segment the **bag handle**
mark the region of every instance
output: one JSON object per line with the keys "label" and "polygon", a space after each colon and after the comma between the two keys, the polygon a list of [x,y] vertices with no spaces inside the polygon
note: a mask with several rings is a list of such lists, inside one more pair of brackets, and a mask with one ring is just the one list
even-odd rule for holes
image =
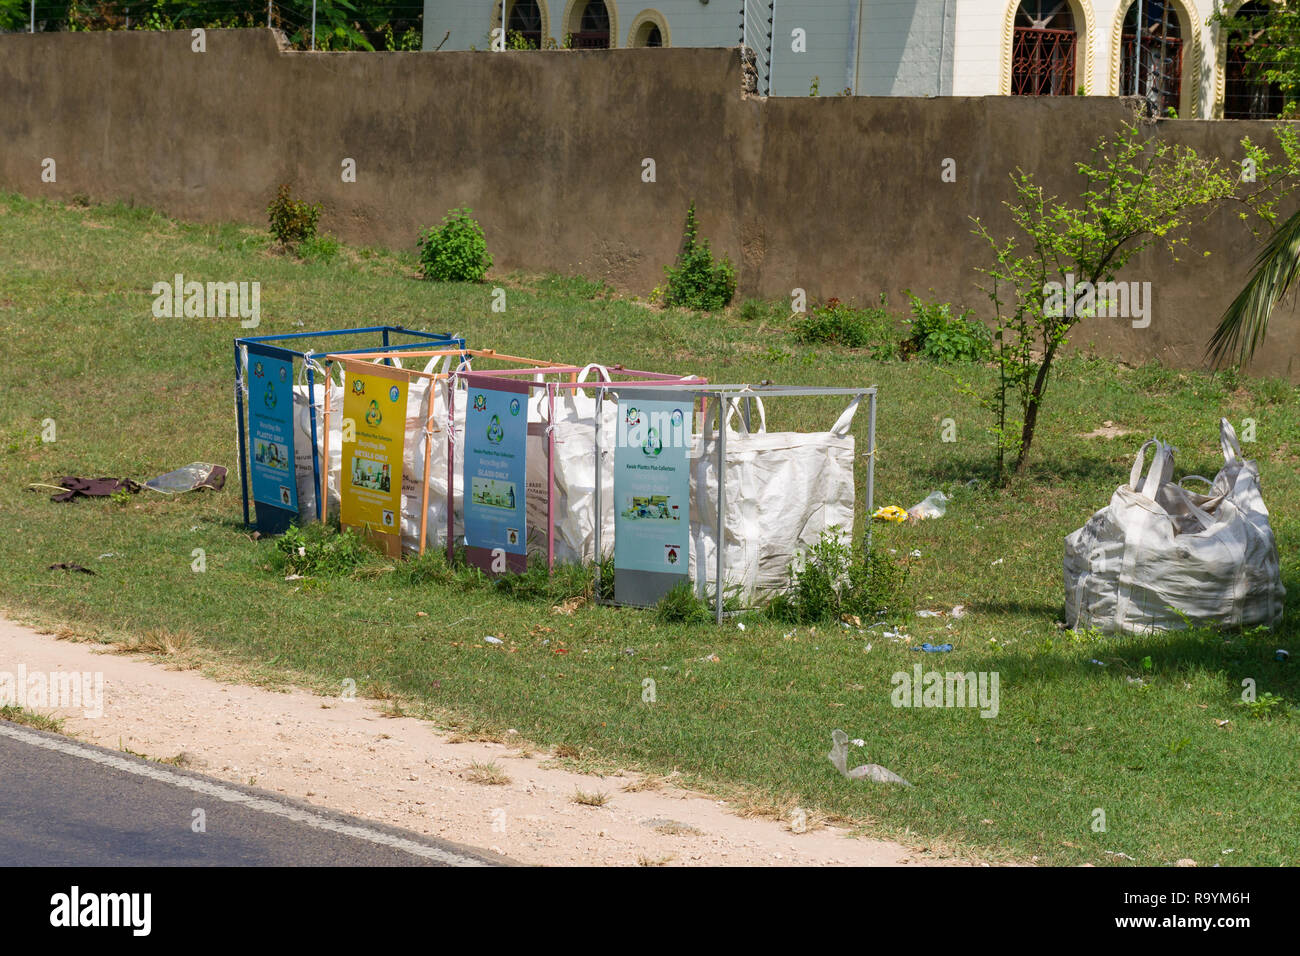
{"label": "bag handle", "polygon": [[858,395],[853,399],[832,427],[830,433],[837,437],[843,437],[847,435],[856,412],[861,401],[862,396]]}
{"label": "bag handle", "polygon": [[1231,423],[1225,418],[1220,418],[1220,443],[1226,464],[1230,464],[1237,460],[1244,460],[1238,439]]}
{"label": "bag handle", "polygon": [[[1161,485],[1170,481],[1173,470],[1172,448],[1157,438],[1153,438],[1143,443],[1136,457],[1130,473],[1129,486],[1132,490],[1154,500],[1155,494]],[[1145,463],[1146,450],[1151,444],[1157,447],[1145,480],[1139,485]]]}
{"label": "bag handle", "polygon": [[757,431],[752,431],[745,424],[743,416],[741,418],[739,431],[744,434],[765,434],[767,430],[765,407],[761,398],[756,395],[741,395],[728,400],[728,409],[723,426],[729,429],[732,416],[738,413],[740,400],[751,398],[756,403],[759,413],[759,426]]}

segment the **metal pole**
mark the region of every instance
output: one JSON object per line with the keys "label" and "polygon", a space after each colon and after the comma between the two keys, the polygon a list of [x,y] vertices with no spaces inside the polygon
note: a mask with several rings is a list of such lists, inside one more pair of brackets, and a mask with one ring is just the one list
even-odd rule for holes
{"label": "metal pole", "polygon": [[311,43],[311,50],[315,51],[316,20],[316,0],[313,0],[312,7]]}
{"label": "metal pole", "polygon": [[31,0],[30,11],[30,32],[34,35],[35,9],[35,0]]}
{"label": "metal pole", "polygon": [[1162,8],[1161,43],[1160,65],[1159,69],[1160,87],[1159,94],[1160,98],[1158,112],[1163,111],[1166,82],[1167,42],[1168,15],[1169,11],[1168,0],[1164,0]]}
{"label": "metal pole", "polygon": [[246,455],[246,446],[243,397],[243,381],[240,345],[237,340],[234,346],[235,372],[235,394],[237,418],[237,427],[239,450],[239,465],[242,495],[244,524],[248,526],[250,510],[249,505],[248,470]]}
{"label": "metal pole", "polygon": [[718,480],[718,500],[716,548],[715,623],[721,624],[723,616],[723,585],[725,569],[724,553],[725,549],[725,475],[726,453],[726,433],[725,400],[722,392],[718,393],[719,411]]}
{"label": "metal pole", "polygon": [[1137,0],[1136,7],[1135,34],[1135,44],[1133,74],[1134,79],[1132,95],[1141,95],[1139,86],[1141,77],[1141,56],[1142,36],[1143,0]]}
{"label": "metal pole", "polygon": [[267,29],[271,28],[272,24],[272,0],[268,0],[267,19]]}
{"label": "metal pole", "polygon": [[868,440],[868,462],[866,488],[866,499],[867,497],[865,548],[866,557],[869,558],[872,538],[872,525],[874,509],[874,472],[876,453],[876,393],[870,393],[869,411]]}
{"label": "metal pole", "polygon": [[[321,471],[319,457],[317,423],[314,390],[314,374],[310,353],[303,359],[307,367],[308,399],[311,414],[310,419],[310,426],[312,447],[313,479],[319,483],[321,475]],[[323,522],[322,513],[322,503],[318,494],[316,504],[316,514],[317,520]],[[326,475],[328,468],[328,461],[326,467]]]}
{"label": "metal pole", "polygon": [[603,514],[602,499],[602,437],[603,403],[606,393],[604,388],[599,388],[596,402],[594,503],[595,507],[595,576],[594,599],[596,604],[601,604],[602,521]]}

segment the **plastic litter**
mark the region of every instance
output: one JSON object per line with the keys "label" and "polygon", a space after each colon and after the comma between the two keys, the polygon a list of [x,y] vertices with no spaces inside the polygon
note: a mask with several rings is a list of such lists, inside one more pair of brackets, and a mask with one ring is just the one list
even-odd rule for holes
{"label": "plastic litter", "polygon": [[1275,660],[1279,662],[1286,662],[1289,658],[1289,652],[1284,649],[1277,649],[1275,653]]}
{"label": "plastic litter", "polygon": [[916,612],[918,617],[927,618],[936,618],[941,616],[940,612],[922,609]]}
{"label": "plastic litter", "polygon": [[957,605],[952,608],[951,616],[959,619],[965,617],[968,612],[965,605]]}
{"label": "plastic litter", "polygon": [[927,642],[911,649],[931,653],[944,653],[952,651],[954,646],[950,643],[935,645]]}
{"label": "plastic litter", "polygon": [[[832,732],[833,747],[827,758],[844,777],[851,780],[866,779],[881,783],[894,783],[909,787],[913,787],[908,781],[891,771],[877,764],[867,764],[856,767],[851,770],[847,769],[847,745],[851,742],[843,730],[837,729]],[[865,746],[865,741],[854,740],[852,743],[858,746]]]}
{"label": "plastic litter", "polygon": [[144,487],[156,492],[167,494],[183,493],[205,488],[217,491],[223,489],[228,470],[223,466],[201,462],[194,462],[183,467],[146,481]]}
{"label": "plastic litter", "polygon": [[487,636],[483,638],[487,643],[499,645],[503,643],[502,640],[494,636]]}
{"label": "plastic litter", "polygon": [[898,523],[902,523],[908,520],[908,512],[896,505],[888,505],[880,508],[875,511],[872,516],[874,519]]}
{"label": "plastic litter", "polygon": [[928,495],[925,499],[908,510],[907,515],[908,519],[914,522],[922,520],[939,518],[945,515],[947,502],[951,500],[943,491],[936,491]]}

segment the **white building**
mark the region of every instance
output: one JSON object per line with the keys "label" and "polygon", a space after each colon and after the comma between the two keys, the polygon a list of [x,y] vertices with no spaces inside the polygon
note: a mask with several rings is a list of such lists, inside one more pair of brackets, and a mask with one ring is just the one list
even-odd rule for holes
{"label": "white building", "polygon": [[[760,93],[779,96],[834,95],[846,91],[855,95],[1124,95],[1139,92],[1164,114],[1201,118],[1273,116],[1281,109],[1278,92],[1244,80],[1240,43],[1207,19],[1221,7],[1232,13],[1243,7],[1243,0],[652,0],[505,0],[506,28],[513,41],[545,49],[667,46],[728,47],[744,44],[757,53]],[[425,0],[424,49],[490,49],[492,29],[502,27],[502,0]],[[1140,17],[1143,27],[1140,53],[1133,37]],[[1266,0],[1249,0],[1248,10],[1265,5]]]}

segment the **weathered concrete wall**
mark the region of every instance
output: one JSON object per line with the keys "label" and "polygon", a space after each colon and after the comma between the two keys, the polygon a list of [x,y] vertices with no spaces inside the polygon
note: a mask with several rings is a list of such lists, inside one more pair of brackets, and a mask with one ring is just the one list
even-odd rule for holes
{"label": "weathered concrete wall", "polygon": [[[483,224],[497,267],[582,273],[642,294],[658,284],[679,246],[686,205],[696,198],[703,232],[740,266],[742,294],[787,295],[798,285],[812,295],[872,301],[884,290],[901,306],[904,287],[986,310],[973,267],[988,263],[987,250],[970,233],[969,216],[980,215],[1005,234],[1010,170],[1031,169],[1051,191],[1067,194],[1078,188],[1072,165],[1127,116],[1120,103],[1096,98],[841,98],[761,100],[742,96],[738,52],[686,48],[549,53],[314,54],[283,52],[268,31],[208,31],[206,53],[194,53],[186,32],[0,35],[0,188],[37,196],[131,199],[192,220],[265,222],[265,208],[280,182],[291,182],[297,195],[325,203],[321,227],[351,242],[411,248],[421,227],[437,223],[449,208],[469,204]],[[1128,358],[1197,366],[1212,327],[1243,279],[1258,246],[1243,225],[1226,212],[1193,231],[1191,249],[1209,248],[1211,257],[1146,252],[1120,278],[1153,282],[1152,326],[1138,331],[1122,320],[1094,320],[1080,327],[1074,341]],[[1164,123],[1151,131],[1236,163],[1243,135],[1271,142],[1266,123]],[[1289,307],[1278,316],[1255,371],[1300,379],[1300,322]],[[57,160],[58,182],[41,182],[41,159]],[[357,183],[341,182],[343,158],[357,160]],[[957,182],[940,181],[943,159],[956,160]],[[656,162],[657,183],[642,182],[643,159]]]}

